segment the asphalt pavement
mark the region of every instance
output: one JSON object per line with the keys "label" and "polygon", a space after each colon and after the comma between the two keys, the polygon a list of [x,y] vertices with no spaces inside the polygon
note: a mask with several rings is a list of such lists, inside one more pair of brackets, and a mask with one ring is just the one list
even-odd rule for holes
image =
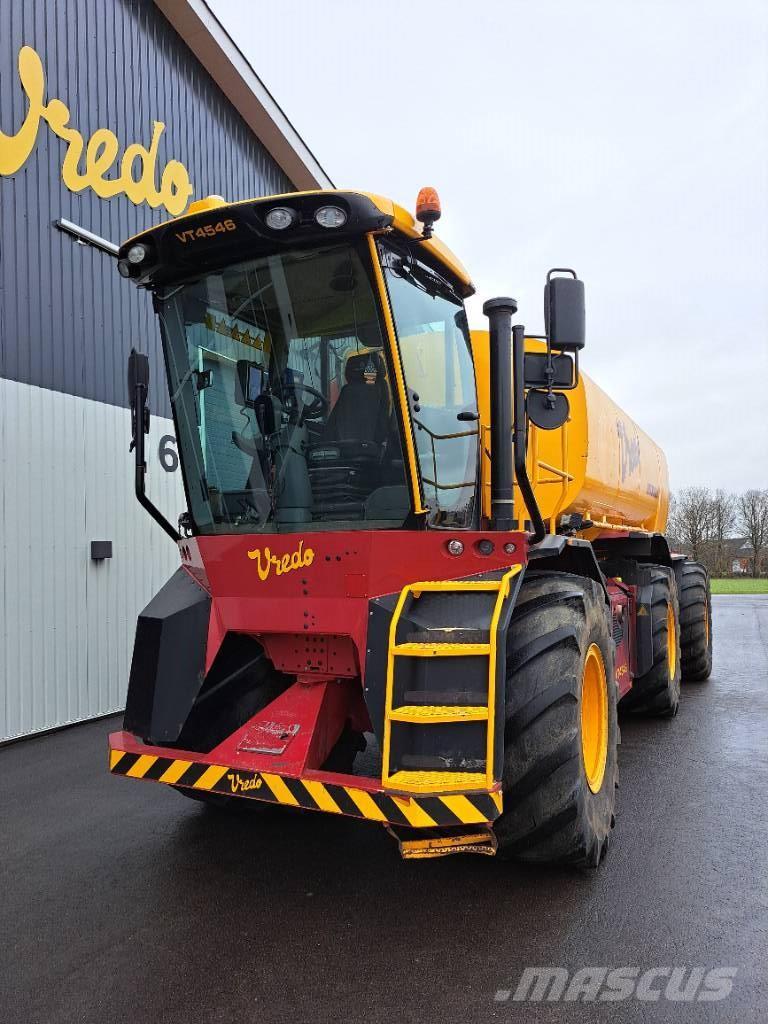
{"label": "asphalt pavement", "polygon": [[[230,815],[201,807],[161,785],[110,777],[106,770],[106,735],[119,720],[100,721],[0,749],[0,1020],[9,1024],[217,1022],[417,1022],[423,1024],[523,1021],[765,1022],[768,1018],[768,597],[714,597],[715,666],[709,682],[685,685],[680,714],[672,721],[622,719],[621,780],[614,844],[599,872],[530,868],[477,856],[402,863],[393,840],[380,827],[325,815],[281,810]],[[595,967],[593,1001],[515,1000],[526,967],[560,968],[569,979],[581,968]],[[715,968],[732,981],[730,996],[714,1002],[701,999],[713,986],[692,985],[693,1001],[666,998],[667,979],[695,980]],[[623,966],[630,980],[658,968],[641,992],[608,1001],[602,977]]]}

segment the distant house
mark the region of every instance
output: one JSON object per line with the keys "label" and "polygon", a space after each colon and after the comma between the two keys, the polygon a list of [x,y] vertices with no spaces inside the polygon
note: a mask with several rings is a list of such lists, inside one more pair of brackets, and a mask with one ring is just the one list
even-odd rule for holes
{"label": "distant house", "polygon": [[729,553],[731,560],[731,573],[735,575],[748,574],[752,572],[752,565],[753,549],[749,538],[733,538],[728,541]]}

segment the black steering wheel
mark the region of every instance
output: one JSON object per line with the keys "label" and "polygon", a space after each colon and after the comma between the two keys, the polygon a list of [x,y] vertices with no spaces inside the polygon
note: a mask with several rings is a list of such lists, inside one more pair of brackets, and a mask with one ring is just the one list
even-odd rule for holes
{"label": "black steering wheel", "polygon": [[321,392],[306,384],[303,383],[299,384],[294,384],[284,385],[284,392],[292,391],[296,392],[301,391],[305,392],[312,396],[313,401],[305,404],[301,411],[300,421],[320,419],[326,414],[329,406],[328,400],[323,396]]}

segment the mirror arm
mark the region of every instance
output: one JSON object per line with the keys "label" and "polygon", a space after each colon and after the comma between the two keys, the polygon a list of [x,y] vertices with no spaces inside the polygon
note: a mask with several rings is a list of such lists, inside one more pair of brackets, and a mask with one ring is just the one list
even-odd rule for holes
{"label": "mirror arm", "polygon": [[538,544],[545,538],[547,531],[528,476],[526,461],[527,437],[527,419],[525,407],[524,360],[525,327],[521,325],[514,325],[512,329],[512,350],[514,391],[513,414],[513,446],[515,474],[519,488],[534,527],[534,532],[530,539],[530,545]]}
{"label": "mirror arm", "polygon": [[180,539],[180,535],[145,494],[145,478],[147,469],[145,454],[145,435],[149,433],[150,415],[147,405],[147,386],[143,383],[137,383],[131,400],[132,439],[129,451],[135,451],[135,490],[136,498],[142,506],[166,533],[177,543]]}

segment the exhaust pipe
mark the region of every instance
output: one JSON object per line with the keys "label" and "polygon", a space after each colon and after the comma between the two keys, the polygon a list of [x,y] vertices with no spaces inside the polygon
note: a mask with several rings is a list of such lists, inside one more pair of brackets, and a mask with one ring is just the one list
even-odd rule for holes
{"label": "exhaust pipe", "polygon": [[[513,484],[515,476],[533,524],[533,533],[529,541],[531,545],[539,544],[546,535],[546,529],[526,470],[527,422],[525,409],[524,346],[525,329],[522,325],[511,326],[511,318],[518,308],[515,299],[500,297],[486,301],[482,311],[489,318],[490,340],[491,475],[491,513],[492,529],[499,531],[515,530]],[[514,404],[513,399],[513,356],[514,360]]]}
{"label": "exhaust pipe", "polygon": [[512,364],[511,319],[518,307],[514,298],[498,297],[484,302],[483,313],[489,318],[490,342],[490,400],[491,422],[491,517],[492,529],[499,531],[511,531],[514,527],[512,433]]}

